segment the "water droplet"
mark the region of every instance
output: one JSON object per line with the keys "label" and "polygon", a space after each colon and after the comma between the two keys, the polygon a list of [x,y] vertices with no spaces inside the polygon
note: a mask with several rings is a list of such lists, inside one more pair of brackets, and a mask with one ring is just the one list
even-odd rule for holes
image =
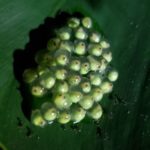
{"label": "water droplet", "polygon": [[148,121],[149,117],[150,116],[146,115],[145,114],[144,119],[145,122]]}
{"label": "water droplet", "polygon": [[114,115],[113,117],[113,112],[110,112],[108,117],[110,118],[108,119],[113,119]]}
{"label": "water droplet", "polygon": [[128,110],[127,113],[128,114],[130,114],[132,112]]}
{"label": "water droplet", "polygon": [[144,117],[144,114],[140,114],[140,117]]}
{"label": "water droplet", "polygon": [[139,27],[138,23],[135,27],[137,30]]}
{"label": "water droplet", "polygon": [[81,127],[77,124],[73,124],[69,127],[74,131],[76,132],[74,133],[78,133],[81,132]]}
{"label": "water droplet", "polygon": [[37,136],[37,140],[40,140],[40,136]]}
{"label": "water droplet", "polygon": [[104,141],[106,141],[110,140],[110,138],[108,134],[109,133],[104,133]]}
{"label": "water droplet", "polygon": [[132,21],[128,24],[133,25],[135,23]]}
{"label": "water droplet", "polygon": [[144,136],[145,136],[145,132],[143,131],[141,135]]}

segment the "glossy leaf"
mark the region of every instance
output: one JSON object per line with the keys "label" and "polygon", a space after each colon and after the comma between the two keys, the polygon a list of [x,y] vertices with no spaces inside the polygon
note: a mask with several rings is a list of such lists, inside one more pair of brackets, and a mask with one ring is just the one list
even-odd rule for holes
{"label": "glossy leaf", "polygon": [[[150,146],[150,109],[150,51],[150,2],[146,0],[141,1],[137,0],[132,1],[128,0],[114,0],[116,1],[108,0],[82,0],[84,1],[78,0],[74,1],[70,0],[48,0],[42,1],[28,0],[16,0],[12,1],[6,0],[4,1],[0,0],[0,80],[1,78],[0,87],[0,150],[5,147],[9,150],[34,150],[46,150],[50,149],[55,150],[112,150],[149,150]],[[42,29],[42,24],[46,23],[46,18],[55,16],[58,10],[65,11],[69,13],[79,12],[85,15],[92,17],[96,29],[103,32],[110,43],[113,57],[113,64],[119,73],[119,79],[114,85],[114,89],[113,93],[103,99],[102,103],[104,110],[104,114],[100,123],[94,123],[88,120],[80,124],[79,127],[75,125],[70,128],[70,126],[61,128],[59,124],[53,124],[42,129],[32,125],[24,115],[21,107],[23,99],[18,89],[20,84],[16,78],[21,78],[15,74],[14,65],[18,50],[24,51],[25,49],[32,50],[42,47],[44,43],[39,40],[46,35],[47,30]],[[22,61],[30,63],[29,59],[23,60],[19,57],[17,57],[18,67]],[[31,42],[35,44],[32,48]],[[40,33],[36,32],[40,28]],[[47,25],[44,29],[48,29]]]}

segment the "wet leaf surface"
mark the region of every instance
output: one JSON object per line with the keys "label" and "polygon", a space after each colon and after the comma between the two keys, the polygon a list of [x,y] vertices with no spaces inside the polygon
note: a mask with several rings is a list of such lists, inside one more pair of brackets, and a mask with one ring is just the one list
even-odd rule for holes
{"label": "wet leaf surface", "polygon": [[[109,150],[123,150],[127,149],[132,150],[149,150],[150,146],[149,138],[150,140],[150,110],[149,112],[150,104],[150,35],[150,2],[147,0],[140,1],[140,0],[131,1],[127,0],[119,1],[104,0],[98,1],[94,0],[74,1],[69,0],[67,1],[63,0],[61,1],[55,0],[37,1],[33,0],[29,1],[24,0],[18,1],[20,0],[11,1],[8,0],[4,1],[0,1],[0,70],[0,90],[0,142],[9,150],[43,149],[62,150],[78,150],[92,150],[96,149]],[[103,99],[104,115],[100,123],[94,123],[87,120],[83,122],[77,127],[69,127],[71,126],[62,127],[56,123],[43,129],[32,126],[24,115],[21,107],[23,99],[19,90],[20,83],[18,81],[14,72],[14,54],[16,50],[20,50],[24,51],[28,46],[32,42],[39,48],[40,40],[39,36],[44,36],[45,31],[36,34],[36,38],[32,41],[31,38],[33,31],[37,30],[39,26],[45,23],[44,20],[48,17],[55,16],[58,10],[66,11],[72,13],[77,11],[90,16],[95,20],[95,28],[102,31],[110,42],[113,55],[113,66],[119,70],[119,80],[115,83],[113,93]],[[23,61],[29,61],[20,59],[20,64]]]}

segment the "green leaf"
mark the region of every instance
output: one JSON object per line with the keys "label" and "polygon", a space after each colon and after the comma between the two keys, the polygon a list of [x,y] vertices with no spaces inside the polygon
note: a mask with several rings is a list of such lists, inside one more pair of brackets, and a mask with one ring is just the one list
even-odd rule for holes
{"label": "green leaf", "polygon": [[[70,0],[49,0],[42,1],[28,0],[17,0],[11,1],[8,0],[4,1],[0,1],[0,78],[0,139],[0,150],[5,146],[9,150],[30,150],[34,149],[39,150],[46,150],[50,149],[55,150],[80,150],[95,150],[99,149],[104,150],[148,150],[150,147],[149,139],[150,139],[150,83],[150,30],[149,20],[150,16],[150,2],[146,0],[141,1],[137,0],[132,1],[128,0],[117,0],[113,1],[109,0],[103,0],[99,1],[93,0],[78,0],[74,1]],[[13,57],[16,50],[27,48],[32,34],[31,30],[37,29],[39,25],[44,24],[44,19],[55,16],[58,10],[65,11],[70,13],[79,12],[85,15],[90,15],[95,22],[95,28],[103,32],[104,34],[110,42],[113,55],[113,66],[119,71],[119,79],[114,85],[114,89],[113,93],[103,99],[103,106],[105,113],[101,121],[99,127],[92,122],[87,121],[80,124],[81,132],[75,131],[69,127],[64,131],[57,123],[43,129],[33,126],[24,115],[21,107],[22,99],[23,99],[18,89],[20,84],[16,78],[13,68],[14,57]],[[41,36],[44,31],[36,36]],[[38,46],[38,41],[34,41]],[[96,132],[100,133],[97,136]]]}

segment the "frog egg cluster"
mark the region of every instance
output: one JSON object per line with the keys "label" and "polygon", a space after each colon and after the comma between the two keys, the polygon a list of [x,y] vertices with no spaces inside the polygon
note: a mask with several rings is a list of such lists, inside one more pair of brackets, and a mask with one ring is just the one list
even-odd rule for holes
{"label": "frog egg cluster", "polygon": [[113,88],[113,82],[117,80],[118,76],[118,72],[111,67],[110,63],[112,59],[112,54],[110,51],[110,45],[99,32],[93,30],[91,17],[80,18],[72,17],[66,23],[66,25],[61,28],[56,30],[55,37],[49,39],[47,44],[47,48],[38,52],[35,57],[35,60],[37,64],[37,68],[30,68],[24,71],[23,76],[25,83],[29,86],[31,94],[36,97],[40,97],[39,101],[42,101],[41,97],[49,96],[48,100],[43,102],[40,108],[32,109],[31,119],[33,124],[37,126],[43,127],[56,121],[61,124],[65,124],[71,122],[78,123],[88,116],[96,120],[100,119],[102,115],[103,111],[101,106],[99,103],[102,99],[104,94],[110,93]]}

